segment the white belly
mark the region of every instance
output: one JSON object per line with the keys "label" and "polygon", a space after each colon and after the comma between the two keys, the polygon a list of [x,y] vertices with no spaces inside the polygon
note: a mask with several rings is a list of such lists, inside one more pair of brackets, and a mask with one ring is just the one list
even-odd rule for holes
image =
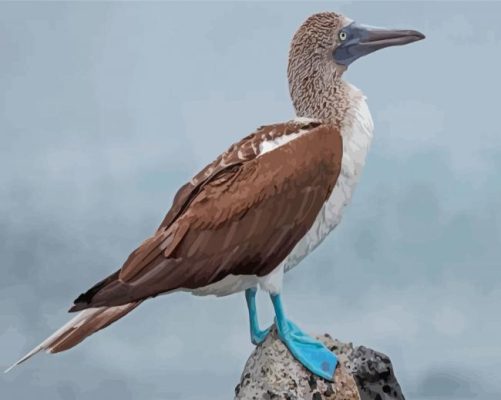
{"label": "white belly", "polygon": [[364,96],[359,90],[352,86],[354,101],[345,118],[346,123],[340,131],[343,138],[343,155],[340,175],[329,198],[320,211],[313,225],[308,232],[297,244],[289,255],[276,269],[266,276],[260,277],[252,275],[230,275],[221,280],[208,286],[189,291],[197,295],[210,295],[223,296],[242,291],[246,289],[260,285],[264,290],[274,293],[280,292],[283,274],[298,264],[301,260],[318,246],[333,229],[337,226],[341,219],[343,209],[350,201],[356,185],[360,177],[373,136],[373,121]]}
{"label": "white belly", "polygon": [[335,186],[329,198],[320,211],[313,225],[305,236],[298,243],[283,263],[283,267],[286,272],[298,264],[301,260],[318,246],[333,229],[337,226],[341,219],[344,207],[349,203],[356,185],[360,177],[373,136],[373,121],[364,96],[355,87],[351,88],[359,93],[359,101],[351,107],[346,118],[346,122],[341,131],[343,139],[343,153],[341,171]]}
{"label": "white belly", "polygon": [[195,289],[186,290],[197,296],[204,296],[208,295],[223,296],[243,291],[250,288],[258,286],[259,278],[254,275],[229,275],[221,280],[203,287]]}
{"label": "white belly", "polygon": [[277,293],[281,291],[284,270],[283,263],[278,267],[276,268],[269,274],[261,277],[254,275],[229,275],[221,280],[201,288],[186,290],[195,295],[202,296],[208,295],[223,296],[243,291],[247,289],[259,286],[270,293]]}

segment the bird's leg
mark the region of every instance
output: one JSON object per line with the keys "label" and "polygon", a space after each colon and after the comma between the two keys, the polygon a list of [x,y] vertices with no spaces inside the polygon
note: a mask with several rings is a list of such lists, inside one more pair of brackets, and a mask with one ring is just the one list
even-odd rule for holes
{"label": "bird's leg", "polygon": [[271,298],[275,312],[275,321],[279,337],[289,350],[294,357],[306,368],[314,374],[330,381],[334,380],[334,375],[337,364],[337,357],[321,342],[303,332],[296,325],[286,318],[280,294],[271,294]]}
{"label": "bird's leg", "polygon": [[257,314],[256,299],[257,288],[250,288],[245,291],[245,294],[249,315],[250,328],[251,342],[256,345],[262,343],[265,339],[269,332],[269,328],[265,330],[261,330],[259,327],[259,323]]}

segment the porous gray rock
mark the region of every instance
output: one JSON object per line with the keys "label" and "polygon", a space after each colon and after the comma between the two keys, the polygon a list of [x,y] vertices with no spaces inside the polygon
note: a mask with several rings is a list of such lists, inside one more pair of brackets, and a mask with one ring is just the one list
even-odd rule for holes
{"label": "porous gray rock", "polygon": [[242,400],[405,400],[394,374],[392,366],[388,357],[383,354],[362,346],[354,348],[351,343],[343,343],[327,335],[317,336],[327,347],[337,355],[340,363],[336,370],[334,382],[329,382],[312,374],[294,359],[283,343],[279,339],[274,326],[266,340],[253,351],[246,364],[241,376],[241,380],[235,389],[235,400]]}
{"label": "porous gray rock", "polygon": [[362,346],[354,348],[351,345],[351,351],[347,353],[348,360],[346,363],[346,367],[354,377],[358,385],[361,400],[405,400],[399,384],[395,376],[391,362],[388,356],[384,354]]}

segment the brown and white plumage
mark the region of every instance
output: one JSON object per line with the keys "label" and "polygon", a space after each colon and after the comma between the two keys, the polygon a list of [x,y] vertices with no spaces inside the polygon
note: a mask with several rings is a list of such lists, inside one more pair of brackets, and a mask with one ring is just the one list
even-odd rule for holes
{"label": "brown and white plumage", "polygon": [[4,372],[8,372],[13,368],[41,351],[45,351],[49,353],[58,353],[70,349],[94,333],[108,326],[128,313],[138,306],[141,302],[136,302],[115,307],[104,307],[85,310],[78,314],[50,336],[7,369]]}
{"label": "brown and white plumage", "polygon": [[[333,125],[317,122],[293,122],[265,126],[235,145],[201,172],[178,192],[172,208],[157,231],[130,255],[120,271],[79,297],[71,311],[94,307],[122,305],[174,290],[195,290],[215,283],[230,275],[264,276],[273,271],[311,227],[319,211],[331,192],[341,169],[342,143],[340,133]],[[301,135],[270,152],[262,152],[262,143],[291,135]]]}
{"label": "brown and white plumage", "polygon": [[[73,347],[87,337],[121,318],[148,298],[178,290],[185,290],[197,294],[225,295],[260,285],[272,293],[280,291],[282,273],[294,266],[318,245],[340,221],[344,206],[348,204],[361,172],[372,137],[372,121],[363,93],[342,80],[341,76],[351,61],[378,48],[419,40],[423,35],[414,31],[399,31],[363,30],[349,19],[334,13],[319,13],[308,18],[295,34],[290,47],[288,71],[289,89],[298,119],[284,123],[264,126],[232,146],[178,191],[171,208],[155,233],[132,252],[121,268],[78,297],[70,311],[81,311],[78,315],[15,364],[22,362],[43,349],[54,353]],[[350,51],[342,33],[354,34],[368,32],[374,36],[371,43],[365,35],[354,45],[359,45],[359,53]]]}
{"label": "brown and white plumage", "polygon": [[[121,268],[77,298],[71,311],[83,311],[15,364],[19,364],[42,350],[55,353],[71,348],[93,333],[107,326],[134,309],[145,299],[174,290],[197,290],[217,282],[229,275],[264,276],[272,271],[287,255],[312,225],[320,209],[332,190],[341,169],[342,141],[339,131],[334,125],[315,121],[298,120],[262,127],[232,146],[179,190],[169,211],[154,235],[143,242],[129,257]],[[266,151],[266,142],[280,140],[284,143],[272,151]]]}

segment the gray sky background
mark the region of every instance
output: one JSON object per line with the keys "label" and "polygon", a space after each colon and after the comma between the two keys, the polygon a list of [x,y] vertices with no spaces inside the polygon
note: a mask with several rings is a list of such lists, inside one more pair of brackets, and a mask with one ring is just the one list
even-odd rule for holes
{"label": "gray sky background", "polygon": [[[0,367],[5,367],[67,320],[66,309],[78,294],[120,266],[130,251],[157,227],[179,186],[226,147],[261,124],[287,120],[293,116],[285,75],[288,46],[292,34],[305,18],[316,11],[335,10],[367,24],[420,29],[428,39],[415,45],[378,52],[355,63],[344,77],[366,92],[376,125],[375,139],[362,180],[342,223],[317,251],[286,277],[285,301],[291,316],[309,331],[328,332],[340,339],[372,347],[390,355],[407,398],[457,398],[497,399],[501,398],[501,312],[501,211],[501,144],[499,97],[501,90],[501,3],[448,2],[208,3],[0,3]],[[147,302],[128,317],[69,352],[56,356],[43,355],[0,378],[0,397],[8,399],[71,400],[90,399],[230,399],[247,356],[251,353],[243,294],[219,299],[176,294]],[[260,302],[264,322],[273,317],[267,300],[263,295]]]}

